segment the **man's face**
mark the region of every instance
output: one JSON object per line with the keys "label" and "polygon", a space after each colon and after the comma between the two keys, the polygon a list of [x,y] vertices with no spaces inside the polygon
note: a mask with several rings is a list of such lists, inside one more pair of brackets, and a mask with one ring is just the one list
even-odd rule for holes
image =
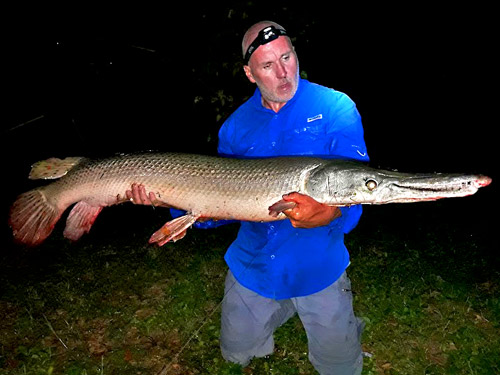
{"label": "man's face", "polygon": [[288,101],[293,97],[297,89],[299,77],[298,72],[298,60],[291,44],[288,38],[282,36],[271,42],[260,46],[252,55],[250,59],[249,65],[243,67],[248,78],[252,83],[256,83],[260,90],[265,104],[273,109],[279,109]]}

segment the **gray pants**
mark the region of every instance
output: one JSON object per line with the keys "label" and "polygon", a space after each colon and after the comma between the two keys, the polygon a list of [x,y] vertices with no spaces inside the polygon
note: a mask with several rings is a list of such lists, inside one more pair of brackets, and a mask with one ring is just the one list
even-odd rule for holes
{"label": "gray pants", "polygon": [[226,279],[225,286],[226,292],[222,307],[221,330],[221,353],[226,360],[246,366],[253,357],[261,357],[271,354],[274,348],[273,332],[297,312],[308,336],[309,359],[317,371],[322,375],[345,375],[361,374],[362,366],[362,354],[360,340],[363,324],[353,313],[350,281],[345,272],[337,281],[322,291],[308,296],[281,300],[276,300],[263,297],[241,285],[229,270]]}

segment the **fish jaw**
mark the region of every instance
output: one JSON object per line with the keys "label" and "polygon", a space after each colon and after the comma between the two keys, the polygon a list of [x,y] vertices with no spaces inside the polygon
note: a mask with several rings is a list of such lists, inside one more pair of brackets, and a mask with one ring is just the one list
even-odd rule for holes
{"label": "fish jaw", "polygon": [[401,178],[385,182],[380,192],[373,194],[374,199],[372,204],[398,203],[406,203],[424,201],[432,201],[445,198],[463,197],[473,195],[482,187],[488,186],[492,181],[490,177],[482,175],[456,175],[437,174],[430,176],[418,176],[405,178]]}
{"label": "fish jaw", "polygon": [[325,165],[310,173],[306,186],[306,193],[317,200],[330,205],[343,206],[358,204],[372,204],[403,203],[425,201],[433,201],[437,199],[468,196],[476,193],[479,188],[487,186],[492,182],[491,178],[483,175],[444,174],[437,173],[427,174],[414,174],[383,170],[371,168],[361,163],[345,161]]}

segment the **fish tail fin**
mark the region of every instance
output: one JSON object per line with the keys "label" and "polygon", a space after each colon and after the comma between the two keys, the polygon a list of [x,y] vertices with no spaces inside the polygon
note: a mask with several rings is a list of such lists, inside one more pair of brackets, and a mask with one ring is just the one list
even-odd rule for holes
{"label": "fish tail fin", "polygon": [[68,157],[64,159],[55,158],[51,158],[41,161],[34,163],[31,168],[28,178],[33,180],[38,179],[56,179],[61,177],[68,173],[73,167],[81,162],[85,158],[79,157]]}
{"label": "fish tail fin", "polygon": [[53,202],[49,201],[44,193],[42,189],[35,189],[20,195],[13,204],[10,210],[9,224],[12,229],[15,241],[30,246],[34,246],[38,245],[42,242],[49,236],[64,210],[57,207]]}

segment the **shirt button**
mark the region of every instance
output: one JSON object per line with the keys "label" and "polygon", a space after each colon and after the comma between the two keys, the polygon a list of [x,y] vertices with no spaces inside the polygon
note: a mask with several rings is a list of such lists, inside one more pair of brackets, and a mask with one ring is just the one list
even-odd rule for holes
{"label": "shirt button", "polygon": [[273,253],[271,256],[270,254],[270,257],[273,261],[275,259],[275,255]]}

